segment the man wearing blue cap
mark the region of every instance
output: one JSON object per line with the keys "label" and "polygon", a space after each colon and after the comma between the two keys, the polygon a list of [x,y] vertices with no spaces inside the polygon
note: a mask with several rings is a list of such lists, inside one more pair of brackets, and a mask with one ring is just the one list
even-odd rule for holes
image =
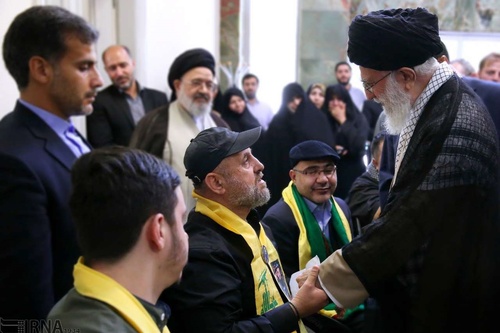
{"label": "man wearing blue cap", "polygon": [[289,295],[279,256],[273,244],[270,231],[261,224],[255,208],[266,203],[270,195],[263,177],[264,166],[252,154],[250,147],[259,139],[261,127],[238,133],[225,128],[215,127],[200,132],[189,144],[184,159],[186,174],[192,181],[194,186],[193,196],[197,200],[195,209],[189,214],[185,229],[189,236],[189,258],[180,284],[165,291],[163,298],[171,307],[173,313],[168,327],[175,333],[222,332],[269,332],[282,333],[295,331],[306,332],[299,318],[316,312],[326,304],[327,297],[323,291],[315,287],[317,267],[309,280],[293,299]]}
{"label": "man wearing blue cap", "polygon": [[[272,230],[282,262],[285,274],[289,277],[295,272],[305,268],[308,261],[317,255],[321,262],[335,251],[352,240],[352,231],[351,214],[347,205],[342,199],[333,197],[337,185],[336,164],[340,158],[336,151],[328,144],[315,140],[308,140],[293,146],[289,153],[291,168],[289,175],[291,180],[288,186],[282,191],[282,198],[267,211],[262,222]],[[362,308],[356,308],[346,311],[336,309],[335,304],[331,303],[319,313],[325,317],[339,319],[356,331],[356,325],[361,326],[362,318]],[[315,315],[304,319],[305,324],[316,331],[320,331],[321,327],[326,328],[330,325],[341,325]]]}
{"label": "man wearing blue cap", "polygon": [[349,28],[348,54],[350,61],[360,66],[360,71],[367,98],[378,100],[385,109],[389,131],[393,134],[400,134],[396,156],[394,176],[388,198],[379,218],[365,228],[362,235],[335,252],[321,264],[320,280],[324,289],[337,306],[348,308],[362,303],[369,295],[378,301],[385,332],[492,332],[497,330],[497,313],[500,290],[500,215],[499,178],[500,162],[498,140],[492,120],[480,99],[453,71],[447,64],[439,64],[434,56],[442,51],[437,16],[423,8],[409,9],[400,8],[377,11],[355,17]]}

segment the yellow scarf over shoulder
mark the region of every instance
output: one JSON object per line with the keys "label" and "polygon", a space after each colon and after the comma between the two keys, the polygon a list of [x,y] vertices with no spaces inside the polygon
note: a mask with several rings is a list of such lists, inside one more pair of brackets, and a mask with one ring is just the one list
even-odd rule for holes
{"label": "yellow scarf over shoulder", "polygon": [[[309,243],[306,229],[304,224],[304,220],[294,197],[292,188],[293,182],[291,181],[287,187],[283,190],[282,195],[285,202],[290,208],[297,224],[299,229],[299,242],[298,246],[299,250],[299,269],[304,269],[308,261],[312,259],[311,250]],[[349,223],[341,208],[333,198],[332,202],[338,212],[348,240],[349,242],[352,240],[352,236],[350,228]]]}
{"label": "yellow scarf over shoulder", "polygon": [[[268,266],[264,261],[262,257],[262,250],[264,245],[268,253],[269,263],[276,261],[280,263],[278,254],[274,246],[265,233],[264,228],[260,224],[260,231],[258,236],[249,223],[222,205],[216,202],[201,196],[193,191],[193,197],[198,200],[194,210],[208,217],[221,226],[234,233],[242,236],[249,247],[252,251],[253,256],[251,266],[254,283],[255,304],[258,316],[283,304],[281,296]],[[307,333],[301,321],[299,321],[300,332]]]}
{"label": "yellow scarf over shoulder", "polygon": [[[160,332],[158,327],[150,315],[137,298],[121,285],[109,277],[85,265],[81,256],[74,268],[73,274],[74,276],[74,285],[77,292],[84,296],[98,300],[107,304],[114,309],[138,332],[145,333]],[[161,333],[170,333],[166,325]]]}
{"label": "yellow scarf over shoulder", "polygon": [[[301,213],[293,193],[293,183],[291,180],[289,184],[282,192],[282,195],[285,203],[289,206],[299,229],[298,251],[299,259],[299,270],[304,269],[307,263],[312,257],[312,253],[307,232],[302,214]],[[337,211],[346,234],[347,240],[351,242],[352,238],[349,223],[341,208],[332,197],[332,203]],[[333,317],[338,315],[334,305],[330,304],[319,312],[326,317]]]}

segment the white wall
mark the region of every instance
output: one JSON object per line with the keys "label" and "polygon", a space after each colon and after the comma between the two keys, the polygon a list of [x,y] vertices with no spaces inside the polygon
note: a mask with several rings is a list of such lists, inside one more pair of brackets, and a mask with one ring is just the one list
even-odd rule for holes
{"label": "white wall", "polygon": [[[214,55],[215,59],[219,59],[219,40],[220,8],[218,0],[150,0],[144,1],[145,7],[144,35],[137,36],[139,40],[143,40],[141,57],[136,66],[141,69],[141,75],[144,75],[144,84],[166,92],[170,95],[170,90],[167,84],[167,75],[171,64],[178,55],[191,48],[205,48]],[[142,3],[143,0],[136,0]]]}
{"label": "white wall", "polygon": [[286,84],[297,81],[297,34],[298,0],[250,0],[249,64],[249,71],[259,77],[259,82],[258,98],[271,105],[273,111],[277,112],[281,103],[282,91]]}

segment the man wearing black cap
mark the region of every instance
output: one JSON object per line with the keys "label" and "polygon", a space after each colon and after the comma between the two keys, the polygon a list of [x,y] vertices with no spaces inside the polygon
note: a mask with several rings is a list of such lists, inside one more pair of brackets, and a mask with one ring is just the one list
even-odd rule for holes
{"label": "man wearing black cap", "polygon": [[[201,130],[217,126],[229,127],[216,113],[212,112],[212,102],[218,87],[215,81],[215,60],[209,52],[200,48],[195,48],[184,52],[175,59],[170,68],[168,76],[168,84],[172,91],[170,104],[148,113],[139,123],[133,134],[130,145],[132,147],[142,149],[164,159],[168,163],[182,176],[186,171],[183,164],[183,156],[191,138],[195,137]],[[181,184],[182,191],[185,198],[188,211],[193,208],[195,203],[191,194],[193,188],[191,182],[184,178]]]}
{"label": "man wearing black cap", "polygon": [[270,231],[261,224],[254,208],[267,203],[270,195],[263,177],[263,166],[252,154],[250,147],[258,140],[261,131],[259,127],[243,132],[233,132],[225,128],[210,128],[199,133],[191,142],[186,151],[184,163],[187,170],[186,175],[192,180],[195,189],[193,195],[197,200],[196,207],[189,215],[185,228],[189,236],[189,258],[180,284],[165,291],[162,297],[171,307],[173,313],[168,325],[172,332],[192,333],[205,332],[279,332],[306,331],[299,318],[316,312],[324,306],[327,298],[323,291],[315,287],[317,266],[303,287],[292,300],[289,294],[279,257],[270,237]]}
{"label": "man wearing black cap", "polygon": [[[282,198],[267,211],[262,222],[269,227],[273,233],[282,262],[285,273],[289,278],[293,273],[305,268],[308,261],[317,255],[321,262],[333,252],[352,240],[352,234],[351,214],[347,205],[342,199],[332,197],[337,185],[336,164],[341,159],[332,147],[320,141],[314,140],[308,140],[294,146],[289,153],[290,162],[292,169],[288,172],[291,180],[288,186],[282,191]],[[355,317],[362,318],[362,311],[358,308],[346,312],[342,311],[337,312],[336,306],[332,303],[320,312],[325,317],[342,319],[345,324],[353,323],[353,330],[359,322]],[[316,331],[323,326],[325,330],[329,325],[339,325],[315,316],[303,320],[305,324]]]}
{"label": "man wearing black cap", "polygon": [[366,227],[363,234],[333,254],[321,264],[320,280],[325,290],[339,307],[348,307],[359,304],[369,295],[378,300],[386,332],[490,332],[497,329],[495,321],[500,290],[498,279],[500,275],[499,188],[499,148],[493,123],[479,97],[457,77],[447,64],[439,64],[433,56],[442,51],[439,35],[437,17],[423,8],[382,10],[355,17],[349,29],[348,57],[359,66],[367,98],[379,100],[386,111],[389,128],[392,133],[401,133],[396,156],[395,173],[387,204],[383,209],[380,218]]}

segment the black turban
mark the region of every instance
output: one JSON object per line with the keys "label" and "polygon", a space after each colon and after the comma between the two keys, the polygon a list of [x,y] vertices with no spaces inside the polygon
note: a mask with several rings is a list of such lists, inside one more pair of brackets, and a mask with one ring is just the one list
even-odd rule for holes
{"label": "black turban", "polygon": [[197,48],[186,51],[177,57],[173,62],[170,68],[168,76],[168,84],[172,91],[171,101],[176,100],[176,95],[174,86],[173,82],[176,80],[181,78],[185,73],[194,68],[199,67],[207,67],[215,76],[215,62],[214,58],[211,53],[204,49],[200,48]]}
{"label": "black turban", "polygon": [[350,61],[360,66],[380,71],[386,71],[395,70],[402,67],[412,67],[422,64],[428,59],[442,52],[442,46],[439,35],[438,20],[437,16],[428,12],[425,8],[407,9],[396,9],[382,10],[371,12],[364,16],[360,15],[356,16],[349,27],[348,56]]}

